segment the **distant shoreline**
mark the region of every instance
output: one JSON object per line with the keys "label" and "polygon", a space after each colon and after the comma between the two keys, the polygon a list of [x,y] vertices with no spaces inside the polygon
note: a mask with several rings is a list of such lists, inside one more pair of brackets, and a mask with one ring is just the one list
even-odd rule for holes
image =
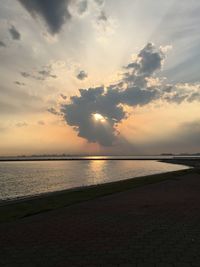
{"label": "distant shoreline", "polygon": [[93,160],[159,160],[164,162],[166,161],[170,163],[174,163],[170,161],[176,161],[178,165],[179,163],[180,165],[179,161],[194,160],[200,159],[200,156],[134,156],[87,156],[67,157],[61,156],[55,157],[51,156],[53,157],[8,157],[2,158],[0,156],[0,162],[19,161],[74,161]]}

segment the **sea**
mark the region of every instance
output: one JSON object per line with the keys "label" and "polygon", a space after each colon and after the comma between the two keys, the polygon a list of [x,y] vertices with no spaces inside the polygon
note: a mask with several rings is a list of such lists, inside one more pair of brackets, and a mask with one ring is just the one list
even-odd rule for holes
{"label": "sea", "polygon": [[151,159],[151,156],[148,160],[137,157],[137,161],[134,157],[124,157],[119,158],[113,157],[83,157],[75,158],[71,157],[67,158],[57,157],[52,157],[48,158],[29,158],[13,161],[8,160],[0,161],[0,203],[10,200],[13,200],[36,196],[47,193],[88,186],[106,183],[155,174],[168,172],[187,169],[187,166],[159,162],[159,158]]}

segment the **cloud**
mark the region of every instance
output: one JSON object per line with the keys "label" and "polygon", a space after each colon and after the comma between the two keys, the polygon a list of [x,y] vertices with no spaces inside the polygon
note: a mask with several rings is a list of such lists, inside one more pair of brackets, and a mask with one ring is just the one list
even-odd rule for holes
{"label": "cloud", "polygon": [[98,34],[102,35],[103,33],[103,36],[106,35],[108,36],[114,33],[117,25],[116,24],[116,19],[115,21],[112,17],[108,16],[107,15],[104,10],[103,11],[101,6],[99,9],[98,15],[95,20],[93,25],[96,30],[97,30]]}
{"label": "cloud", "polygon": [[70,20],[71,16],[68,8],[71,1],[72,0],[57,0],[59,1],[53,0],[18,0],[25,8],[31,15],[34,18],[40,17],[46,24],[51,34],[55,34],[59,32],[64,24],[69,20]]}
{"label": "cloud", "polygon": [[[78,136],[82,137],[86,139],[90,142],[97,142],[104,146],[111,146],[115,140],[117,135],[116,127],[118,123],[119,123],[128,116],[124,109],[123,105],[135,106],[139,105],[141,106],[147,104],[156,99],[156,95],[157,91],[149,89],[141,89],[137,87],[131,87],[124,90],[117,88],[113,88],[105,90],[105,87],[95,87],[97,88],[81,89],[79,91],[81,96],[75,96],[71,97],[71,103],[62,105],[61,111],[64,115],[64,118],[69,125],[74,127],[78,132]],[[102,115],[106,122],[102,123],[100,121],[95,122],[93,115],[97,113]]]}
{"label": "cloud", "polygon": [[152,43],[148,43],[140,52],[137,57],[134,61],[125,66],[125,69],[129,70],[129,72],[125,72],[124,75],[124,80],[130,83],[131,82],[134,84],[138,86],[145,86],[147,82],[147,78],[148,78],[157,71],[161,69],[162,63],[163,62],[165,58],[165,54],[163,51],[163,47],[158,50],[156,48]]}
{"label": "cloud", "polygon": [[42,81],[47,79],[48,78],[52,78],[56,79],[58,77],[54,74],[52,74],[52,67],[51,65],[47,65],[43,67],[43,69],[32,72],[34,73],[25,72],[23,71],[19,73],[25,78],[33,78],[33,79]]}
{"label": "cloud", "polygon": [[67,96],[61,93],[60,95],[62,99],[66,100],[67,98]]}
{"label": "cloud", "polygon": [[54,108],[52,107],[47,109],[48,112],[53,114],[56,115],[61,115],[59,114],[61,113]]}
{"label": "cloud", "polygon": [[73,15],[76,15],[81,16],[85,14],[88,10],[88,0],[74,0],[73,2],[72,0],[69,6],[70,13]]}
{"label": "cloud", "polygon": [[195,92],[191,94],[187,99],[188,102],[199,101],[200,101],[200,92]]}
{"label": "cloud", "polygon": [[29,125],[25,122],[19,122],[18,124],[17,122],[15,126],[19,127],[19,128],[28,126]]}
{"label": "cloud", "polygon": [[180,82],[179,84],[163,86],[164,85],[161,85],[162,91],[162,99],[170,103],[175,103],[180,104],[184,101],[191,103],[192,102],[196,101],[200,101],[200,84],[198,83],[191,84],[185,83],[181,84]]}
{"label": "cloud", "polygon": [[25,86],[26,84],[22,82],[17,81],[13,82],[17,85],[21,86]]}
{"label": "cloud", "polygon": [[25,78],[32,77],[31,74],[30,74],[27,72],[20,72],[21,75]]}
{"label": "cloud", "polygon": [[36,122],[38,123],[38,125],[44,126],[45,124],[45,122],[40,120],[41,121]]}
{"label": "cloud", "polygon": [[106,16],[105,11],[102,10],[100,13],[100,14],[97,18],[98,21],[101,22],[107,22],[108,21],[108,17]]}
{"label": "cloud", "polygon": [[[68,124],[74,127],[78,132],[78,136],[85,138],[90,142],[97,142],[102,145],[107,146],[111,144],[114,138],[115,132],[113,129],[115,123],[114,119],[118,117],[117,112],[118,108],[114,106],[109,109],[103,99],[104,87],[99,87],[95,88],[91,88],[87,90],[80,89],[80,97],[77,96],[71,97],[71,104],[63,105],[61,111],[64,115],[64,117]],[[113,118],[108,118],[109,123],[103,125],[99,123],[95,124],[93,120],[93,114],[97,113],[101,113],[101,115],[108,116],[111,112],[113,115],[115,111],[116,114]],[[102,112],[103,106],[107,109]],[[112,108],[117,109],[112,112]]]}
{"label": "cloud", "polygon": [[57,78],[57,76],[53,74],[51,74],[51,69],[45,69],[47,70],[42,70],[38,71],[38,73],[40,76],[39,80],[40,79],[44,79],[43,80],[49,77],[53,78]]}
{"label": "cloud", "polygon": [[83,70],[82,70],[77,74],[76,78],[77,76],[77,79],[82,80],[86,79],[88,76],[88,74]]}
{"label": "cloud", "polygon": [[88,7],[88,1],[87,0],[83,0],[79,2],[79,10],[78,8],[79,14],[81,14],[85,13]]}
{"label": "cloud", "polygon": [[[184,101],[199,101],[200,99],[199,85],[167,84],[164,79],[159,79],[154,76],[161,69],[166,55],[164,52],[163,48],[156,48],[152,43],[148,43],[139,53],[135,60],[124,67],[124,72],[120,81],[116,84],[112,84],[106,88],[103,86],[85,89],[79,89],[79,96],[72,96],[67,104],[61,104],[61,112],[67,124],[74,127],[80,137],[84,138],[90,142],[96,142],[104,146],[110,146],[114,144],[118,136],[117,125],[127,118],[126,106],[133,107],[147,105],[158,100],[180,104]],[[53,114],[60,113],[52,109]],[[96,116],[95,114],[101,114]]]}
{"label": "cloud", "polygon": [[12,25],[9,29],[10,34],[13,40],[20,40],[21,39],[21,35],[17,29],[16,29],[14,25]]}
{"label": "cloud", "polygon": [[0,41],[0,47],[6,47],[6,44],[2,41]]}
{"label": "cloud", "polygon": [[105,1],[103,0],[94,0],[94,1],[97,5],[102,6],[103,5]]}

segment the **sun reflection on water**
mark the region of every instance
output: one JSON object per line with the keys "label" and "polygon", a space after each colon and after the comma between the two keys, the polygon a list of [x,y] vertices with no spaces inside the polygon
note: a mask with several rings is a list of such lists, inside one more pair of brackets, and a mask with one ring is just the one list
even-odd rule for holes
{"label": "sun reflection on water", "polygon": [[93,182],[97,183],[97,184],[101,182],[103,176],[104,178],[105,176],[107,161],[105,160],[91,160],[89,166],[90,170],[95,174],[93,178]]}

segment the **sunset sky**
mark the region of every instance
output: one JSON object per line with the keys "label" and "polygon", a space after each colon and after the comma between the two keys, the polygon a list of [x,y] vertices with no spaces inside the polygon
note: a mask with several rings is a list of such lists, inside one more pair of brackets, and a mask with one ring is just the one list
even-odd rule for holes
{"label": "sunset sky", "polygon": [[55,153],[78,154],[131,154],[135,155],[165,153],[200,152],[200,15],[200,0],[171,0],[165,1],[153,0],[10,0],[0,0],[0,155],[45,154]]}

